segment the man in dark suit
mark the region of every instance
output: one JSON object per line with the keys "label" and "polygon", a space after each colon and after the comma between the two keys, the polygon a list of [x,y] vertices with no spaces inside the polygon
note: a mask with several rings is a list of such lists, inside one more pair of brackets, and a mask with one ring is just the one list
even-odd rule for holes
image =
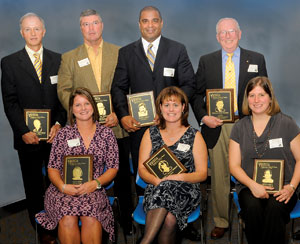
{"label": "man in dark suit", "polygon": [[196,92],[191,102],[196,119],[202,127],[201,132],[206,142],[208,148],[211,165],[211,167],[213,218],[215,223],[215,227],[211,233],[211,238],[216,239],[221,238],[228,227],[228,217],[230,182],[230,175],[228,165],[228,146],[231,129],[234,123],[225,123],[220,119],[213,116],[209,116],[206,110],[206,89],[230,88],[225,85],[226,62],[231,54],[234,67],[235,78],[234,78],[236,98],[233,100],[236,104],[235,119],[243,117],[242,110],[242,105],[245,88],[250,79],[257,76],[267,76],[267,73],[264,56],[258,53],[240,48],[238,44],[241,37],[241,31],[238,23],[235,19],[229,18],[223,18],[218,21],[216,29],[217,33],[216,37],[222,48],[221,50],[205,55],[200,58],[198,69],[196,75],[196,81],[197,87]]}
{"label": "man in dark suit", "polygon": [[[153,91],[155,99],[163,88],[170,86],[177,86],[184,90],[184,91],[190,99],[194,92],[195,87],[194,72],[185,47],[179,43],[161,36],[161,31],[163,26],[163,22],[160,11],[155,7],[151,6],[147,6],[140,11],[139,20],[139,26],[142,38],[120,49],[119,55],[111,90],[113,106],[123,128],[129,132],[130,136],[130,140],[131,152],[134,170],[136,175],[137,169],[139,148],[142,137],[147,127],[138,128],[139,123],[129,114],[126,95],[130,93],[132,94],[142,92]],[[148,60],[147,55],[150,44],[153,57],[152,63]],[[195,231],[193,239],[199,239]]]}
{"label": "man in dark suit", "polygon": [[[42,169],[43,163],[47,167],[48,160],[52,142],[59,129],[65,124],[66,118],[66,114],[57,97],[57,74],[60,63],[60,55],[42,47],[42,40],[46,32],[43,19],[33,13],[29,13],[20,18],[20,32],[26,43],[25,48],[15,53],[3,58],[1,62],[2,76],[1,82],[4,107],[5,112],[13,131],[14,137],[14,147],[18,152],[22,172],[23,180],[26,196],[26,201],[31,223],[35,227],[35,214],[44,209],[43,199],[44,191]],[[24,109],[51,109],[50,133],[47,141],[40,141],[36,133],[29,130],[24,118]],[[55,238],[45,231],[39,230],[40,238],[42,243],[56,243]],[[41,66],[36,69],[35,66]]]}

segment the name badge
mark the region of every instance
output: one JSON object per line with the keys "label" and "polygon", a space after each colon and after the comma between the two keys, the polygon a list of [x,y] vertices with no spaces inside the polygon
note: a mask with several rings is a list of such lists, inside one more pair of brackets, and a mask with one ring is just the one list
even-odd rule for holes
{"label": "name badge", "polygon": [[168,77],[174,77],[175,71],[175,69],[173,68],[164,68],[163,76]]}
{"label": "name badge", "polygon": [[179,143],[177,149],[179,151],[186,152],[190,149],[190,145],[181,143]]}
{"label": "name badge", "polygon": [[258,65],[254,64],[250,64],[248,68],[248,72],[252,72],[257,73],[258,71]]}
{"label": "name badge", "polygon": [[71,139],[67,141],[69,147],[73,147],[80,146],[80,142],[79,138],[75,138],[77,139]]}
{"label": "name badge", "polygon": [[51,85],[52,84],[54,84],[52,85],[57,84],[58,80],[58,76],[56,75],[54,76],[50,76]]}
{"label": "name badge", "polygon": [[281,148],[283,147],[283,143],[282,138],[277,138],[275,139],[270,139],[269,142],[270,149],[275,148]]}
{"label": "name badge", "polygon": [[90,64],[90,62],[88,58],[84,58],[86,59],[79,60],[78,63],[79,66],[82,67],[86,66]]}

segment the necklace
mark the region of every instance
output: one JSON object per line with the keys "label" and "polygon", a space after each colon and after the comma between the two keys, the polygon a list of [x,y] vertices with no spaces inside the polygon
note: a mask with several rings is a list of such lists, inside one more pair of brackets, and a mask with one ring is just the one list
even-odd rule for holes
{"label": "necklace", "polygon": [[262,158],[264,155],[267,149],[270,137],[271,132],[270,127],[271,129],[271,124],[268,129],[267,139],[266,140],[263,146],[263,152],[261,153],[258,152],[256,141],[256,133],[254,129],[254,125],[253,128],[253,139],[254,149],[256,153],[258,156],[258,158]]}

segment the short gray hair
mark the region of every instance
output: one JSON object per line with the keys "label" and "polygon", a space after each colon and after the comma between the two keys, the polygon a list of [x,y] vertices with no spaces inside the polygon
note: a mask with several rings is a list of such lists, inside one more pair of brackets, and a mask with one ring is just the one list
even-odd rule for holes
{"label": "short gray hair", "polygon": [[28,12],[30,13],[27,13],[21,17],[19,21],[20,29],[21,31],[22,27],[22,22],[23,22],[25,18],[30,17],[36,17],[42,22],[44,30],[45,28],[45,23],[43,19],[44,18],[42,18],[38,15],[32,12]]}
{"label": "short gray hair", "polygon": [[80,15],[80,25],[81,23],[81,19],[84,17],[88,16],[97,15],[102,23],[102,19],[99,13],[97,13],[97,11],[93,9],[88,9],[83,11],[82,11]]}
{"label": "short gray hair", "polygon": [[218,33],[218,28],[220,23],[225,20],[230,20],[234,21],[239,31],[240,31],[240,27],[238,21],[237,20],[233,18],[225,17],[226,18],[222,18],[217,22],[216,27],[216,33]]}

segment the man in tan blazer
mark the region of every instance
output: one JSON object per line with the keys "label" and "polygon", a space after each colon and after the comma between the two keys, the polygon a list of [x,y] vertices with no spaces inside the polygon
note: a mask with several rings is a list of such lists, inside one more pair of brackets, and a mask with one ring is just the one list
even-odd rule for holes
{"label": "man in tan blazer", "polygon": [[[58,75],[58,96],[64,108],[68,111],[69,101],[69,97],[72,91],[78,87],[83,87],[87,88],[93,93],[97,93],[110,92],[112,82],[118,58],[119,47],[102,40],[103,23],[100,15],[94,10],[89,9],[82,12],[80,16],[80,27],[84,40],[84,44],[62,55],[62,60]],[[131,224],[131,215],[133,208],[130,200],[128,202],[128,196],[131,196],[129,160],[129,139],[128,135],[120,126],[116,114],[113,112],[106,117],[105,126],[111,127],[117,138],[119,149],[119,155],[120,161],[118,174],[115,180],[115,191],[120,200],[121,210],[121,225],[129,235]]]}

